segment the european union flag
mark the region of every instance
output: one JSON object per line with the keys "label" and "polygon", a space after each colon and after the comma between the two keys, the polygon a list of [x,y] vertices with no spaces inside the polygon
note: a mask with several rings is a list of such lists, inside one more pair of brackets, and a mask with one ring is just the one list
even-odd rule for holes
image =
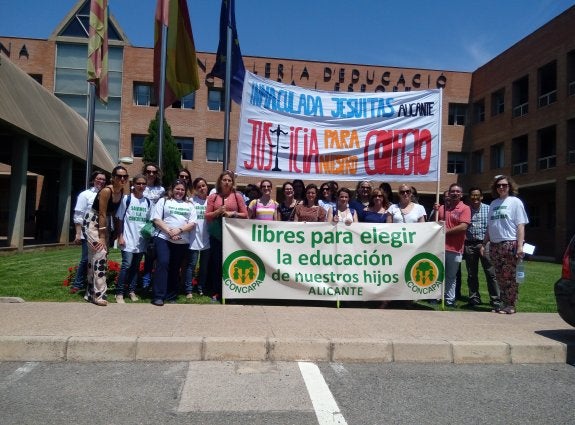
{"label": "european union flag", "polygon": [[231,51],[231,78],[230,87],[231,99],[236,103],[241,104],[244,78],[245,78],[245,69],[239,44],[237,33],[235,15],[235,2],[232,0],[222,0],[220,19],[220,35],[216,61],[211,72],[212,75],[225,81],[226,69],[227,62],[226,58],[227,48],[227,30],[230,26],[232,30]]}

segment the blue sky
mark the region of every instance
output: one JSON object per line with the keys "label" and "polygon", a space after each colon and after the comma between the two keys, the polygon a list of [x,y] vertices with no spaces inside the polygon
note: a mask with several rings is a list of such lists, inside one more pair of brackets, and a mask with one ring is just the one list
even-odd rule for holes
{"label": "blue sky", "polygon": [[[422,68],[461,71],[473,71],[573,5],[573,0],[462,0],[414,0],[407,2],[384,0],[236,0],[236,15],[240,44],[243,55],[402,67]],[[75,4],[77,0],[58,0],[49,2],[37,0],[0,0],[0,36],[47,38]],[[110,10],[134,46],[152,47],[153,42],[153,23],[156,0],[109,0]],[[212,52],[217,50],[220,0],[188,0],[190,15],[197,51]]]}

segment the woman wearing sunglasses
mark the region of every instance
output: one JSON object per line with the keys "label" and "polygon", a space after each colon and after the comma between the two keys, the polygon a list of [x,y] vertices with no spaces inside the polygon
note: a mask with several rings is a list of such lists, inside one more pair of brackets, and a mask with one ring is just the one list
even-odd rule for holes
{"label": "woman wearing sunglasses", "polygon": [[500,174],[494,180],[491,187],[493,200],[490,205],[488,217],[487,231],[483,241],[483,245],[480,249],[480,254],[485,255],[484,246],[490,241],[489,255],[495,269],[496,278],[500,289],[501,308],[494,308],[493,312],[504,314],[514,314],[518,291],[518,285],[516,281],[516,265],[524,258],[523,247],[525,236],[525,226],[529,221],[522,201],[517,196],[517,184],[510,178]]}
{"label": "woman wearing sunglasses", "polygon": [[411,187],[405,184],[401,184],[398,189],[399,203],[391,206],[388,211],[387,222],[390,223],[407,223],[426,222],[426,212],[423,206],[412,201],[412,191]]}
{"label": "woman wearing sunglasses", "polygon": [[95,198],[90,211],[85,215],[83,223],[83,232],[88,244],[88,259],[87,288],[85,299],[99,306],[106,306],[108,303],[106,298],[107,284],[106,280],[108,247],[114,241],[110,240],[109,229],[123,197],[124,189],[128,181],[128,171],[122,166],[116,166],[112,172],[112,184],[106,186],[99,191]]}

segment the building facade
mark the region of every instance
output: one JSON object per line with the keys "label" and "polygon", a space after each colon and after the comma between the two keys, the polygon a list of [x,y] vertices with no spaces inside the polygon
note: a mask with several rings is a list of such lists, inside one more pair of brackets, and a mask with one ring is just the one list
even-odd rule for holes
{"label": "building facade", "polygon": [[[439,88],[443,90],[441,179],[439,183],[415,183],[422,202],[429,210],[437,194],[454,182],[479,186],[487,193],[493,175],[507,173],[517,179],[532,221],[526,238],[538,246],[538,254],[556,258],[575,226],[567,213],[567,200],[573,189],[575,151],[574,40],[567,29],[575,24],[575,6],[561,15],[473,73],[451,71],[323,62],[244,56],[244,63],[247,70],[273,80],[308,88],[335,91],[391,92]],[[132,46],[118,23],[110,17],[110,101],[107,107],[97,105],[95,129],[113,158],[134,158],[133,164],[127,166],[131,175],[140,172],[143,143],[150,122],[158,110],[153,88],[153,49]],[[86,80],[87,34],[81,23],[88,22],[89,0],[80,0],[47,40],[0,37],[0,55],[4,55],[83,116],[86,116],[88,90]],[[202,176],[213,184],[223,167],[224,95],[221,81],[208,74],[215,61],[215,53],[197,52],[201,88],[167,108],[165,116],[182,156],[182,165],[192,172],[193,177]],[[234,170],[238,137],[239,105],[232,103],[230,122],[230,168]],[[239,186],[256,181],[239,177]],[[340,186],[354,187],[356,183],[341,181]],[[397,185],[391,178],[386,181],[395,189]],[[550,233],[554,233],[555,240],[549,240]],[[273,181],[279,187],[284,181]]]}

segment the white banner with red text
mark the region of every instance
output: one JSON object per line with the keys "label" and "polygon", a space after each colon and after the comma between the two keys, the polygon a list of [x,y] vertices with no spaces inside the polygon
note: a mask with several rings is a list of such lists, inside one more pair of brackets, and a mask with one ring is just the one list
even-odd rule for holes
{"label": "white banner with red text", "polygon": [[238,152],[236,172],[241,175],[275,178],[313,180],[381,180],[398,182],[437,181],[440,169],[442,96],[440,90],[427,90],[403,92],[382,92],[370,93],[317,91],[272,81],[247,72],[244,82],[240,118]]}
{"label": "white banner with red text", "polygon": [[224,219],[223,231],[223,298],[279,299],[351,301],[441,299],[444,279],[444,255],[445,237],[443,225],[435,223],[382,224],[354,223],[350,225],[326,223],[282,222],[254,220]]}

